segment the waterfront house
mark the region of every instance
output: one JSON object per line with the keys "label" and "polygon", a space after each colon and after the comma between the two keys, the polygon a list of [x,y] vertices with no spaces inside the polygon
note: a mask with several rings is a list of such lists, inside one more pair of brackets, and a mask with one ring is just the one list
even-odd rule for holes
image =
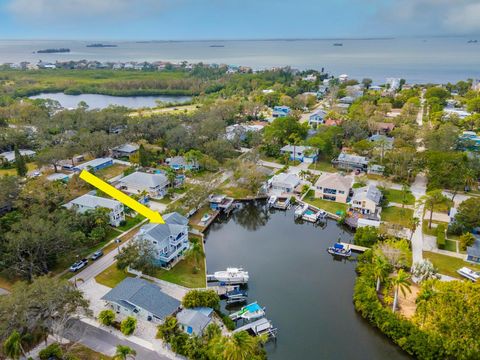
{"label": "waterfront house", "polygon": [[109,221],[112,226],[118,227],[121,222],[125,220],[124,209],[124,205],[118,201],[112,199],[100,197],[88,194],[85,194],[71,201],[64,205],[67,209],[72,209],[80,213],[84,213],[88,211],[92,211],[99,208],[104,208],[109,210],[108,217],[109,215]]}
{"label": "waterfront house", "polygon": [[340,169],[351,170],[357,170],[366,171],[368,167],[368,160],[366,157],[355,155],[345,153],[341,153],[338,157],[331,162]]}
{"label": "waterfront house", "polygon": [[213,210],[218,211],[223,211],[227,212],[231,210],[233,206],[234,199],[225,195],[221,194],[211,194],[208,199],[210,204],[210,208]]}
{"label": "waterfront house", "polygon": [[166,195],[169,182],[167,178],[164,174],[154,174],[142,172],[135,172],[122,178],[118,181],[117,188],[118,188],[130,194],[140,194],[144,193],[150,197],[155,198],[162,198]]}
{"label": "waterfront house", "polygon": [[189,234],[188,222],[187,218],[175,212],[163,215],[164,224],[149,223],[141,227],[139,232],[134,239],[137,241],[145,241],[149,243],[154,250],[155,264],[162,267],[166,267],[173,264],[177,260],[180,258],[189,247],[188,232]]}
{"label": "waterfront house", "polygon": [[342,203],[346,203],[348,202],[353,182],[353,178],[349,176],[343,176],[337,173],[323,173],[319,178],[315,184],[315,197],[323,199]]}
{"label": "waterfront house", "polygon": [[167,157],[166,162],[170,167],[170,168],[177,171],[180,170],[198,170],[199,168],[199,164],[195,161],[188,161],[182,156],[174,156],[176,157],[168,158]]}
{"label": "waterfront house", "polygon": [[114,157],[118,158],[121,157],[128,157],[136,153],[139,149],[139,145],[135,144],[124,144],[117,147],[113,148],[112,152]]}
{"label": "waterfront house", "polygon": [[477,239],[472,246],[467,247],[467,254],[466,261],[468,261],[473,263],[480,264],[480,240]]}
{"label": "waterfront house", "polygon": [[177,321],[179,328],[189,335],[202,336],[204,330],[212,321],[213,309],[205,307],[200,307],[202,308],[183,309],[176,315]]}
{"label": "waterfront house", "polygon": [[375,214],[379,207],[382,194],[380,190],[376,186],[372,185],[369,185],[364,187],[358,188],[353,190],[353,195],[351,201],[351,208],[356,211],[362,214]]}
{"label": "waterfront house", "polygon": [[[15,162],[15,152],[13,151],[9,151],[1,153],[0,154],[0,159],[5,162],[11,163]],[[24,149],[19,149],[19,151],[20,155],[26,158],[28,158],[33,157],[36,153],[35,151]]]}
{"label": "waterfront house", "polygon": [[320,109],[315,111],[309,115],[309,120],[308,124],[311,126],[315,124],[315,125],[319,125],[324,123],[325,115],[326,117],[326,112],[323,110]]}
{"label": "waterfront house", "polygon": [[101,299],[105,301],[116,313],[126,316],[133,316],[141,320],[157,323],[162,323],[166,317],[170,316],[176,312],[180,306],[180,301],[166,294],[156,285],[143,279],[139,278],[126,277],[123,281],[104,295]]}
{"label": "waterfront house", "polygon": [[73,167],[72,168],[73,171],[80,172],[83,170],[92,171],[97,171],[108,167],[113,165],[113,159],[109,157],[105,157],[103,158],[97,158],[87,162],[77,165]]}
{"label": "waterfront house", "polygon": [[285,117],[289,115],[291,111],[290,107],[286,106],[274,106],[272,114],[273,118]]}
{"label": "waterfront house", "polygon": [[280,149],[280,152],[283,156],[285,154],[289,154],[289,160],[296,160],[307,163],[312,163],[316,161],[318,156],[318,150],[312,147],[308,146],[303,146],[299,145],[295,146],[291,145],[287,145]]}
{"label": "waterfront house", "polygon": [[292,193],[295,189],[300,183],[300,178],[294,174],[281,173],[272,177],[268,182],[271,187],[275,192],[284,193]]}

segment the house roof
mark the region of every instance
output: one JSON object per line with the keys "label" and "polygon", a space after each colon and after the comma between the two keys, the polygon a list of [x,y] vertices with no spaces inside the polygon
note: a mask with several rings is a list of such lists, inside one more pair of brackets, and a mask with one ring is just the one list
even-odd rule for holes
{"label": "house roof", "polygon": [[300,181],[299,177],[294,174],[291,174],[281,173],[272,177],[271,182],[272,180],[272,184],[276,184],[282,186],[282,187],[287,186],[294,188],[300,183]]}
{"label": "house roof", "polygon": [[111,199],[96,196],[88,194],[86,194],[74,199],[66,204],[65,203],[65,207],[70,208],[75,205],[93,208],[99,207],[104,208],[114,209],[122,204],[119,201]]}
{"label": "house roof", "polygon": [[132,153],[136,152],[139,148],[140,147],[136,144],[124,144],[114,148],[113,150],[120,152],[127,153]]}
{"label": "house roof", "polygon": [[480,257],[480,240],[476,240],[472,246],[467,247],[467,253],[469,256]]}
{"label": "house roof", "polygon": [[163,215],[163,220],[164,218],[165,223],[172,224],[182,225],[186,226],[187,225],[189,221],[187,218],[176,212],[171,212],[173,213],[170,213]]}
{"label": "house roof", "polygon": [[211,318],[201,311],[196,309],[184,309],[175,316],[180,324],[191,327],[193,331],[193,333],[197,334],[201,333],[206,326],[211,322]]}
{"label": "house roof", "polygon": [[164,186],[168,184],[168,178],[163,174],[153,174],[141,172],[135,172],[128,175],[119,180],[121,184],[122,182],[128,185],[139,186],[150,188],[154,188],[158,186]]}
{"label": "house roof", "polygon": [[100,165],[102,165],[108,162],[112,162],[114,160],[113,159],[109,157],[104,157],[106,158],[97,158],[79,165],[75,166],[75,169],[81,170],[86,169],[89,167],[95,168],[96,167]]}
{"label": "house roof", "polygon": [[[15,152],[13,151],[10,151],[6,152],[0,153],[0,158],[3,157],[6,161],[11,162],[15,161]],[[32,156],[36,154],[35,151],[23,149],[19,149],[19,153],[23,156]]]}
{"label": "house roof", "polygon": [[342,162],[356,163],[366,165],[368,164],[368,160],[366,157],[355,155],[345,153],[341,153],[338,157],[337,161]]}
{"label": "house roof", "polygon": [[185,229],[188,223],[188,219],[179,214],[175,212],[174,213],[170,213],[163,216],[165,223],[163,224],[158,224],[150,223],[145,225],[141,227],[140,234],[151,238],[160,242],[171,236],[175,239],[180,233],[185,232]]}
{"label": "house roof", "polygon": [[168,163],[171,165],[184,166],[188,164],[183,156],[176,156],[171,158],[170,158]]}
{"label": "house roof", "polygon": [[312,148],[314,147],[300,145],[296,146],[291,145],[287,145],[283,147],[282,146],[281,151],[288,152],[293,152],[302,153],[306,151],[307,150],[313,150],[314,154],[316,151],[316,149]]}
{"label": "house roof", "polygon": [[337,173],[324,173],[322,176],[321,175],[315,184],[315,187],[330,188],[335,189],[339,189],[347,191],[352,187],[353,182],[353,178],[349,176],[343,176]]}
{"label": "house roof", "polygon": [[376,204],[378,205],[381,199],[382,195],[380,191],[376,186],[372,185],[369,185],[364,187],[358,188],[354,190],[354,194],[352,198],[352,201],[362,201],[367,200],[367,199],[372,201]]}
{"label": "house roof", "polygon": [[161,319],[163,319],[176,311],[180,305],[180,301],[166,294],[157,286],[145,280],[138,278],[132,278],[128,277],[120,283],[101,298],[103,300],[116,303],[122,306],[132,309],[134,306],[145,310],[151,313]]}

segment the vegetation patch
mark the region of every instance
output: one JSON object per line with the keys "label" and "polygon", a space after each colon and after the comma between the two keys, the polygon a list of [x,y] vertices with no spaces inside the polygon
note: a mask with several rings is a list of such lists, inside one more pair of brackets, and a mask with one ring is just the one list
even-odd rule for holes
{"label": "vegetation patch", "polygon": [[437,253],[429,252],[424,251],[423,253],[425,258],[430,260],[440,273],[446,275],[456,278],[463,279],[456,271],[462,267],[466,266],[476,271],[480,271],[480,265],[468,263],[461,259]]}
{"label": "vegetation patch", "polygon": [[135,276],[117,268],[116,263],[114,263],[98,275],[95,278],[96,282],[111,288],[113,288],[126,278],[129,277],[135,277]]}
{"label": "vegetation patch", "polygon": [[382,221],[383,221],[403,226],[404,227],[408,227],[413,216],[413,211],[412,209],[396,207],[394,206],[383,208],[381,213],[381,217]]}

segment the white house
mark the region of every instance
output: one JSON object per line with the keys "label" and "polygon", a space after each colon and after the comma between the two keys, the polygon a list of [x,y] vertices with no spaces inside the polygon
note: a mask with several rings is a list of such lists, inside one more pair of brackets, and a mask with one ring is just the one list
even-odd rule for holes
{"label": "white house", "polygon": [[289,154],[289,160],[296,160],[307,163],[312,163],[316,161],[318,156],[318,150],[312,147],[299,145],[295,146],[291,145],[286,145],[280,149],[281,154]]}
{"label": "white house", "polygon": [[269,180],[269,184],[271,185],[272,189],[278,192],[283,193],[292,193],[296,187],[300,184],[300,178],[294,174],[281,173],[274,176]]}
{"label": "white house", "polygon": [[127,277],[114,288],[105,294],[101,299],[105,301],[115,312],[127,316],[133,316],[142,320],[157,323],[162,323],[166,317],[175,313],[180,306],[180,301],[166,294],[156,285],[150,282],[140,278]]}
{"label": "white house", "polygon": [[327,200],[343,203],[347,203],[353,182],[353,178],[349,176],[343,176],[337,173],[323,173],[319,178],[315,184],[315,197]]}
{"label": "white house", "polygon": [[166,195],[169,182],[167,178],[164,174],[155,174],[140,172],[135,172],[120,179],[116,187],[130,194],[140,194],[144,192],[150,197],[155,198],[161,198]]}
{"label": "white house", "polygon": [[132,155],[138,151],[139,147],[139,145],[135,144],[124,144],[117,147],[113,148],[112,152],[114,157],[128,157]]}
{"label": "white house", "polygon": [[[2,159],[7,162],[11,163],[15,161],[15,152],[13,151],[10,151],[6,152],[0,153],[0,159]],[[23,149],[19,149],[19,152],[21,156],[26,157],[31,157],[35,155],[36,154],[35,151]]]}
{"label": "white house", "polygon": [[119,226],[121,222],[125,220],[124,208],[123,204],[116,200],[100,197],[88,194],[85,194],[71,201],[64,205],[67,209],[73,209],[80,213],[83,213],[100,208],[105,208],[110,210],[109,215],[110,224],[115,227]]}
{"label": "white house", "polygon": [[142,226],[139,232],[135,238],[136,241],[146,241],[151,244],[154,250],[155,264],[164,267],[172,264],[189,248],[188,231],[188,220],[189,219],[175,212],[164,215],[163,214],[164,224],[158,224],[150,223]]}
{"label": "white house", "polygon": [[323,109],[318,109],[310,114],[308,123],[311,127],[313,124],[318,125],[323,124],[326,115],[326,111],[322,110]]}
{"label": "white house", "polygon": [[382,195],[381,191],[377,187],[373,185],[369,185],[361,188],[354,189],[354,193],[351,200],[351,208],[356,211],[362,214],[375,214],[379,206]]}

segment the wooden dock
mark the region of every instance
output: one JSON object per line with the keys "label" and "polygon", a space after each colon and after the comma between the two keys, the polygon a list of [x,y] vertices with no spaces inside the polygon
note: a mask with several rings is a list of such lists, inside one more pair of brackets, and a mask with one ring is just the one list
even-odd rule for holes
{"label": "wooden dock", "polygon": [[340,242],[344,247],[348,247],[349,248],[353,251],[360,252],[364,252],[370,249],[370,248],[357,245],[353,244]]}

